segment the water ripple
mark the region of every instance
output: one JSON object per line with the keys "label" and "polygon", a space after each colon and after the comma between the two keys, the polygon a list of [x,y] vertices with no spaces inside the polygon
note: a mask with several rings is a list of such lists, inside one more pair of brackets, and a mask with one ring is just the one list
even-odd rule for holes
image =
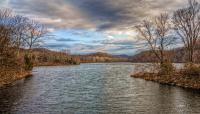
{"label": "water ripple", "polygon": [[131,78],[130,75],[133,71],[135,65],[131,63],[94,63],[92,64],[82,64],[79,66],[66,66],[44,67],[37,67],[33,69],[34,76],[26,79],[17,83],[13,86],[0,89],[0,113],[26,114],[30,114],[34,113],[39,114],[76,114],[191,114],[200,113],[200,92],[192,90],[186,90],[181,88],[168,86],[159,85],[159,84],[138,79]]}

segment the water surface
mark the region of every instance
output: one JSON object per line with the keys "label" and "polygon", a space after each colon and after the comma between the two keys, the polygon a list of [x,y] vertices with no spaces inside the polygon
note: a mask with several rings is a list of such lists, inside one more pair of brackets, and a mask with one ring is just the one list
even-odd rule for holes
{"label": "water surface", "polygon": [[86,114],[196,114],[200,114],[200,92],[192,90],[188,90],[177,87],[168,86],[142,80],[143,79],[135,79],[130,77],[130,75],[133,71],[135,64],[131,63],[94,63],[92,64],[82,64],[79,66],[64,66],[42,67],[38,67],[34,68],[33,73],[34,76],[27,78],[12,85],[12,86],[0,89],[0,113],[23,114]]}

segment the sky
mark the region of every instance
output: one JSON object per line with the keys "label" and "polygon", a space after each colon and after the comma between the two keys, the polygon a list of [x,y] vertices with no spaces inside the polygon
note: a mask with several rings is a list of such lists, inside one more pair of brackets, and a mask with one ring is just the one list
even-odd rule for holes
{"label": "sky", "polygon": [[118,55],[119,54],[134,55],[137,51],[134,44],[137,37],[137,33],[134,29],[134,26],[145,18],[150,17],[156,16],[163,12],[171,13],[173,11],[179,8],[184,6],[187,2],[187,0],[0,0],[0,8],[8,8],[12,9],[15,13],[26,16],[46,25],[52,37],[50,37],[44,41],[43,47],[55,50],[61,50],[65,49],[70,50],[72,54],[85,54],[99,52],[104,52]]}

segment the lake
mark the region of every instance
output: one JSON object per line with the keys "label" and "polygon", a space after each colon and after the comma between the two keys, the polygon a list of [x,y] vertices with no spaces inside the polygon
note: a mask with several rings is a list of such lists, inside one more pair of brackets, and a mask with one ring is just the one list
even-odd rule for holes
{"label": "lake", "polygon": [[140,79],[131,78],[130,76],[134,71],[135,63],[92,63],[90,64],[83,64],[76,66],[59,66],[37,67],[33,68],[33,76],[17,82],[8,87],[0,88],[0,113],[23,114],[30,114],[34,113],[39,114],[196,114],[200,114],[200,91],[194,90],[189,90],[177,87],[162,85]]}

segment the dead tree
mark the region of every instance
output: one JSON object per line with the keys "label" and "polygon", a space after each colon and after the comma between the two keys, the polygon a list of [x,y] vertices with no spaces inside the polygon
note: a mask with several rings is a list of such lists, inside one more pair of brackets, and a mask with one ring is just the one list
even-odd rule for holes
{"label": "dead tree", "polygon": [[194,55],[194,51],[197,41],[200,37],[200,4],[195,0],[189,0],[189,3],[187,7],[186,8],[178,9],[178,10],[174,12],[173,19],[174,29],[179,37],[180,37],[183,43],[187,53],[188,59],[187,61],[193,63],[194,61],[193,57]]}
{"label": "dead tree", "polygon": [[23,47],[25,43],[24,40],[24,38],[25,40],[27,36],[26,35],[26,29],[28,22],[29,19],[25,17],[21,16],[17,16],[19,15],[13,17],[13,36],[15,40],[15,46],[17,49],[17,55],[19,55],[19,51],[21,47]]}

